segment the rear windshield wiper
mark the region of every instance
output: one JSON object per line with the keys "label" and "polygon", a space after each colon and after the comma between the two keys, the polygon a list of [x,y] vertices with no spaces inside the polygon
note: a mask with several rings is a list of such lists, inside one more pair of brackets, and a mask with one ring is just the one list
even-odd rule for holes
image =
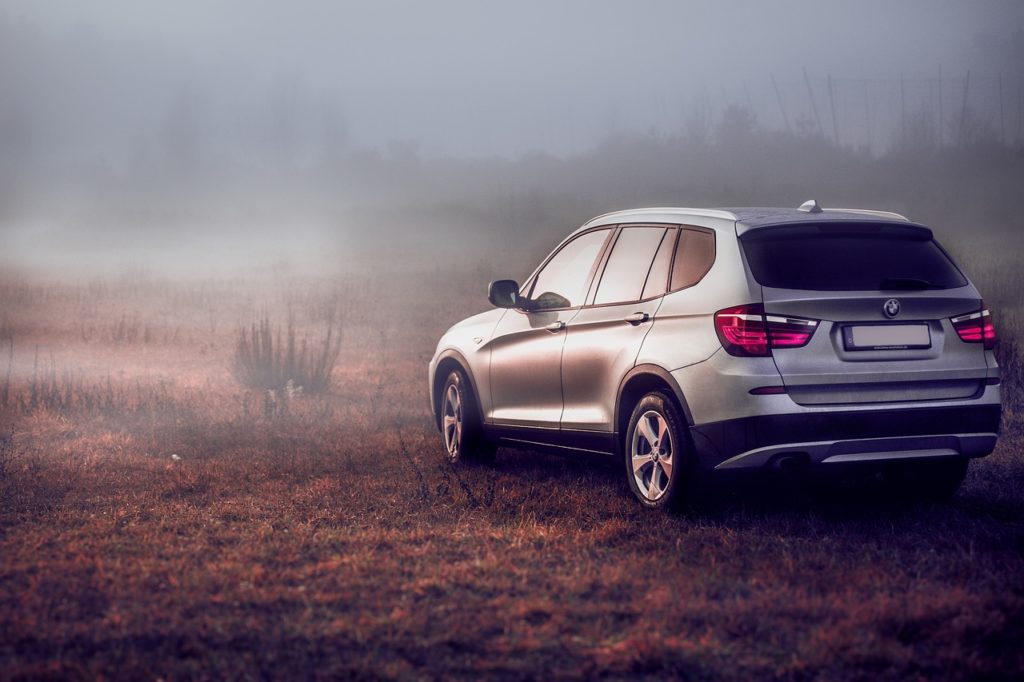
{"label": "rear windshield wiper", "polygon": [[916,290],[943,289],[947,288],[945,285],[933,283],[923,279],[913,278],[887,278],[882,280],[879,286],[880,290]]}

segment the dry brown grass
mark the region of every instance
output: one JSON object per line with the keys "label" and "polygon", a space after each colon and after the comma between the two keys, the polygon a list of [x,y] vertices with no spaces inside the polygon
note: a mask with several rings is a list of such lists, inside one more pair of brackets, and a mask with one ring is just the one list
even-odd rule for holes
{"label": "dry brown grass", "polygon": [[[9,398],[0,410],[0,678],[443,677],[600,677],[798,679],[1015,678],[1024,668],[1024,450],[1019,434],[1003,440],[995,454],[975,464],[960,495],[948,506],[883,502],[861,489],[776,487],[763,480],[722,484],[716,501],[681,515],[648,514],[631,500],[621,472],[612,464],[502,450],[494,468],[445,466],[425,397],[425,363],[443,327],[485,305],[482,294],[459,300],[429,294],[408,302],[409,282],[292,282],[283,288],[233,280],[185,284],[146,280],[145,287],[98,281],[87,285],[6,283],[0,313],[15,339]],[[284,409],[266,409],[264,392],[240,390],[230,371],[238,327],[259,308],[277,316],[293,308],[300,334],[342,306],[349,311],[332,393],[296,396]],[[457,289],[482,293],[484,282],[472,281]]]}

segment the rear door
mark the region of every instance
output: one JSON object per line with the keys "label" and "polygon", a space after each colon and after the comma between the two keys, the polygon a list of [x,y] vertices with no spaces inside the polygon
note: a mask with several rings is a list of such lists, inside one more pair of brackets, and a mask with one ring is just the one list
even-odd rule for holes
{"label": "rear door", "polygon": [[564,405],[561,421],[562,429],[610,432],[614,430],[614,405],[620,378],[632,367],[666,289],[672,252],[677,232],[676,227],[629,225],[621,229],[597,279],[586,305],[568,324],[561,369]]}
{"label": "rear door", "polygon": [[740,238],[751,275],[760,283],[769,328],[797,329],[817,321],[817,327],[806,346],[773,348],[773,356],[789,395],[800,405],[848,404],[969,398],[982,392],[988,368],[982,344],[962,341],[950,319],[980,311],[982,303],[979,295],[932,237],[928,229],[910,225],[868,223],[826,223],[770,227],[748,232]]}

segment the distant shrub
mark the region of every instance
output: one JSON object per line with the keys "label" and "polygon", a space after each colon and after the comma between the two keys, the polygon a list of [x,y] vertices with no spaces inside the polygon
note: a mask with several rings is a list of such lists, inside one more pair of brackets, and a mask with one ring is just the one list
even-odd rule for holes
{"label": "distant shrub", "polygon": [[1000,375],[1002,386],[1002,398],[1003,402],[1004,426],[1013,430],[1023,427],[1022,418],[1024,418],[1024,359],[1018,337],[1006,335],[998,341],[995,351],[1000,369]]}
{"label": "distant shrub", "polygon": [[23,379],[12,379],[13,345],[5,351],[0,343],[0,351],[7,355],[6,370],[0,370],[0,408],[7,409],[26,414],[41,410],[66,415],[102,415],[119,417],[149,415],[187,417],[194,413],[190,401],[177,399],[171,391],[170,383],[166,381],[149,382],[114,380],[109,374],[104,378],[95,378],[67,366],[59,366],[52,353],[48,358],[42,358],[37,349],[31,373]]}
{"label": "distant shrub", "polygon": [[11,396],[11,382],[13,367],[13,358],[14,344],[13,333],[8,324],[5,322],[0,324],[0,351],[5,351],[6,361],[6,367],[0,385],[0,407],[4,407],[8,406]]}
{"label": "distant shrub", "polygon": [[298,340],[293,321],[289,319],[285,330],[273,326],[267,317],[251,325],[238,328],[233,367],[234,376],[245,387],[279,392],[286,390],[291,394],[299,390],[308,394],[325,393],[330,387],[331,377],[340,353],[341,335],[332,321],[318,339],[309,335]]}

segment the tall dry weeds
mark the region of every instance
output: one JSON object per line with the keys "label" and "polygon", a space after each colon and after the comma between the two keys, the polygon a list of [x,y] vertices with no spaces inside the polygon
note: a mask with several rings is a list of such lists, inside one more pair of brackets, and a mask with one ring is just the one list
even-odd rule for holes
{"label": "tall dry weeds", "polygon": [[301,389],[303,393],[312,394],[325,393],[330,389],[332,374],[340,353],[341,334],[332,320],[318,340],[310,334],[298,339],[293,319],[289,318],[285,329],[273,326],[267,316],[250,326],[238,328],[233,367],[234,376],[244,386],[255,389],[279,391],[286,388],[290,383],[294,390]]}

